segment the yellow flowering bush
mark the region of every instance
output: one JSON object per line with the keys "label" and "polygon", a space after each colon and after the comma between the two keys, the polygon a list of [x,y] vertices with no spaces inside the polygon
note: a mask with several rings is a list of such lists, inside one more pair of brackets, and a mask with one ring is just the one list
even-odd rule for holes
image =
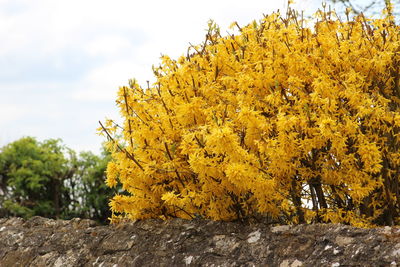
{"label": "yellow flowering bush", "polygon": [[113,157],[107,168],[107,185],[112,186],[121,183],[123,191],[110,201],[114,221],[123,218],[131,219],[180,217],[189,219],[199,217],[217,220],[235,220],[257,215],[267,215],[286,223],[332,222],[362,226],[399,224],[400,124],[400,30],[389,10],[379,19],[370,19],[360,15],[352,19],[342,20],[333,12],[318,11],[315,15],[316,23],[311,27],[291,9],[284,16],[274,13],[241,28],[236,22],[231,26],[238,28],[239,34],[222,36],[216,24],[211,24],[204,44],[190,47],[187,54],[175,60],[163,55],[160,67],[153,68],[157,81],[147,88],[141,88],[134,80],[119,89],[117,104],[124,121],[122,126],[111,120],[101,123],[100,132],[108,137],[108,145]]}

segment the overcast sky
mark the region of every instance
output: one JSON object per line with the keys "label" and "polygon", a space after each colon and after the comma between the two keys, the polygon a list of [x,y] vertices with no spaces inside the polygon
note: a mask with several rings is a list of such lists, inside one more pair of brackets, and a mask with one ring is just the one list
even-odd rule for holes
{"label": "overcast sky", "polygon": [[[175,0],[162,1],[154,0],[118,0],[112,1],[90,0],[0,0],[0,147],[23,136],[33,136],[41,140],[52,138],[61,138],[67,146],[77,151],[88,150],[98,153],[103,138],[96,135],[99,120],[119,117],[114,101],[118,87],[127,84],[128,79],[136,78],[141,85],[152,79],[151,65],[158,65],[160,54],[166,54],[175,58],[185,53],[189,43],[198,44],[203,40],[208,19],[214,19],[225,33],[230,22],[237,21],[242,25],[262,18],[262,14],[285,8],[285,1],[249,0],[244,1],[224,0],[181,1]],[[317,0],[298,0],[297,8],[315,11],[319,5]]]}

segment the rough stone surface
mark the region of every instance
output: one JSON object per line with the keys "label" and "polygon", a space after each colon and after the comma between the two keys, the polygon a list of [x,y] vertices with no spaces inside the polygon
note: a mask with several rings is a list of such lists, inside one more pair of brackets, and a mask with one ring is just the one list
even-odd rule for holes
{"label": "rough stone surface", "polygon": [[177,219],[169,221],[149,220],[126,223],[115,226],[98,226],[94,221],[75,219],[68,221],[47,219],[39,217],[35,217],[27,221],[19,218],[0,219],[0,267],[15,266],[96,266],[100,267],[135,266],[270,266],[290,267],[311,266],[400,266],[400,229],[395,227],[387,227],[375,229],[360,229],[343,225],[325,224],[290,226],[273,226],[262,223],[216,222],[201,220],[188,221]]}

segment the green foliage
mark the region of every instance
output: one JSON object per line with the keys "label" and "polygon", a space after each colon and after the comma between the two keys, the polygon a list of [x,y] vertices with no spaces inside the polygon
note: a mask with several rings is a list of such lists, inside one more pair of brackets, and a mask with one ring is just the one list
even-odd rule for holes
{"label": "green foliage", "polygon": [[12,215],[19,216],[27,218],[31,217],[35,215],[33,210],[23,206],[18,203],[14,202],[9,199],[5,199],[7,200],[4,200],[3,205],[5,211],[9,211]]}
{"label": "green foliage", "polygon": [[78,154],[74,151],[65,147],[59,139],[51,139],[40,142],[31,137],[25,137],[7,145],[0,149],[0,216],[21,216],[27,218],[34,216],[68,219],[75,217],[90,218],[105,223],[110,215],[108,207],[108,200],[113,192],[104,183],[106,166],[111,156],[104,150],[99,157],[90,152],[82,152]]}
{"label": "green foliage", "polygon": [[61,213],[62,201],[61,195],[66,191],[63,181],[71,176],[66,167],[67,160],[64,155],[66,148],[61,145],[59,140],[50,139],[43,142],[39,142],[35,139],[31,137],[25,137],[4,147],[0,156],[0,165],[2,181],[2,188],[6,188],[8,195],[7,199],[13,202],[5,207],[11,213],[9,214],[27,217],[34,215],[38,215],[48,217],[59,217]]}
{"label": "green foliage", "polygon": [[110,159],[110,154],[103,149],[102,153],[99,157],[90,152],[81,152],[78,156],[74,156],[71,161],[74,167],[74,176],[66,182],[70,191],[70,196],[71,200],[70,205],[70,216],[76,216],[84,218],[90,218],[104,222],[111,216],[108,206],[109,198],[112,190],[105,185],[104,181],[107,164]]}

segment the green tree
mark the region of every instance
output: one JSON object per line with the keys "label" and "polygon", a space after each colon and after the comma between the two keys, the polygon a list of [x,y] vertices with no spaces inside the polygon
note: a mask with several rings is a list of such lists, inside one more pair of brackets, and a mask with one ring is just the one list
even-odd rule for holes
{"label": "green tree", "polygon": [[111,215],[108,205],[108,202],[114,191],[107,187],[104,182],[105,178],[105,173],[108,163],[111,158],[110,153],[104,149],[99,157],[91,152],[82,152],[77,156],[72,157],[71,163],[73,164],[74,174],[70,179],[65,182],[70,191],[69,198],[70,196],[69,217],[73,217],[90,218],[105,223]]}
{"label": "green tree", "polygon": [[49,139],[39,143],[34,137],[24,137],[3,147],[0,154],[0,175],[2,207],[6,214],[27,217],[38,215],[47,217],[58,218],[63,211],[64,205],[62,196],[67,190],[64,185],[64,181],[71,178],[73,171],[69,169],[67,164],[68,160],[64,154],[69,150],[62,145],[60,139]]}
{"label": "green tree", "polygon": [[51,139],[40,142],[32,137],[25,137],[7,145],[0,149],[0,216],[21,216],[27,218],[34,216],[41,216],[55,218],[70,219],[74,217],[88,218],[96,220],[102,223],[106,223],[111,214],[108,205],[108,200],[116,190],[107,187],[104,182],[105,178],[105,171],[111,155],[104,149],[99,157],[91,152],[85,152],[77,153],[63,145],[60,139]]}

